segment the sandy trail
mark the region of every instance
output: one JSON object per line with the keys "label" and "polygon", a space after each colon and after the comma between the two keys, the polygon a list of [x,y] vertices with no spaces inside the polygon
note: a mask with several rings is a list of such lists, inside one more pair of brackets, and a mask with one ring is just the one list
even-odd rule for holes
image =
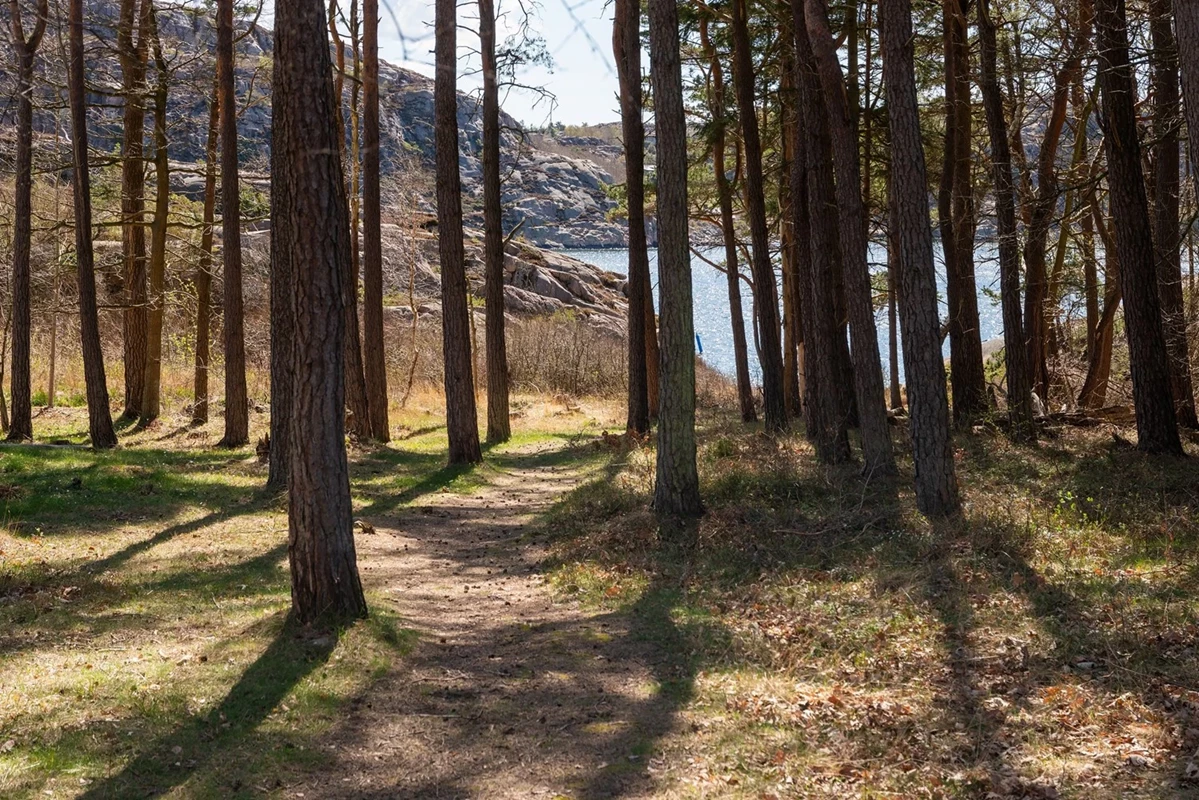
{"label": "sandy trail", "polygon": [[488,485],[468,495],[436,493],[392,516],[371,519],[376,535],[358,535],[359,557],[367,587],[392,597],[405,625],[417,629],[421,638],[411,654],[357,702],[326,744],[334,763],[291,788],[309,797],[403,798],[636,797],[653,794],[649,746],[671,728],[675,710],[660,691],[653,645],[627,616],[585,609],[553,597],[537,569],[545,551],[530,523],[587,476],[580,470],[562,465],[553,444],[523,450],[520,466],[492,476]]}

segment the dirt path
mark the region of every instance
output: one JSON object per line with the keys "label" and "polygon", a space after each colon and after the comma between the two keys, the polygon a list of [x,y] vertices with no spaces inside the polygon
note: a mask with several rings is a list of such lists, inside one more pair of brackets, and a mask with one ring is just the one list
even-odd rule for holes
{"label": "dirt path", "polygon": [[554,465],[553,446],[543,445],[513,470],[494,476],[488,486],[468,495],[438,493],[390,518],[371,519],[378,533],[357,537],[366,585],[391,596],[405,624],[419,631],[421,639],[410,656],[357,703],[327,745],[335,764],[304,782],[305,796],[372,798],[642,797],[652,794],[653,764],[646,762],[648,747],[674,724],[673,706],[658,689],[660,677],[653,646],[627,617],[586,610],[552,597],[537,568],[544,552],[529,524],[585,476],[575,468]]}

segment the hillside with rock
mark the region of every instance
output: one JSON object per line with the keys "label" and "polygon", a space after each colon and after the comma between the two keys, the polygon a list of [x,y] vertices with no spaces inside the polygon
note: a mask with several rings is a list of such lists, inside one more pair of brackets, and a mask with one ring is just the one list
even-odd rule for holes
{"label": "hillside with rock", "polygon": [[[567,152],[536,145],[546,137],[529,137],[516,120],[505,114],[501,118],[504,221],[506,233],[520,225],[520,234],[535,246],[557,248],[627,247],[627,233],[621,221],[609,218],[617,205],[607,191],[615,182],[612,145],[597,146],[594,159],[576,145]],[[215,35],[211,15],[193,7],[161,11],[159,23],[172,72],[169,118],[170,153],[176,172],[172,179],[176,190],[196,198],[203,185],[198,165],[204,158]],[[381,61],[380,80],[382,164],[385,188],[389,178],[430,182],[433,159],[433,80],[412,71]],[[244,109],[239,118],[242,160],[247,169],[263,171],[269,162],[271,104],[270,68],[273,33],[260,25],[245,31],[238,44],[238,94]],[[112,0],[91,0],[88,5],[93,56],[89,71],[92,108],[92,145],[97,151],[114,152],[121,146],[120,74],[113,51],[118,5]],[[478,98],[459,92],[460,164],[468,224],[480,225],[482,123]],[[47,49],[38,65],[47,79],[37,88],[46,101],[35,104],[42,109],[58,105],[61,65],[54,62],[54,51]],[[35,121],[44,145],[52,141],[57,127],[65,143],[65,116],[42,111]],[[0,141],[5,151],[11,138],[12,106],[0,110]],[[0,12],[0,22],[7,31],[8,4]],[[0,75],[0,90],[6,89],[11,76]],[[432,211],[431,192],[420,211]],[[11,53],[2,53],[7,64]]]}

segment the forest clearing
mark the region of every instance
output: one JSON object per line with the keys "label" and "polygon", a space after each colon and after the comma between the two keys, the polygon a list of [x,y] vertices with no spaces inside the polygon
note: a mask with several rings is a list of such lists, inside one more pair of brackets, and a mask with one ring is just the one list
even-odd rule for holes
{"label": "forest clearing", "polygon": [[1199,426],[1192,366],[1199,357],[1199,3],[1194,0],[558,0],[545,4],[491,0],[12,0],[0,8],[0,606],[0,798],[112,798],[944,798],[1014,800],[1199,797]]}
{"label": "forest clearing", "polygon": [[[1070,429],[1039,450],[1011,444],[991,431],[958,435],[956,456],[966,487],[963,518],[951,526],[923,521],[902,486],[813,463],[810,446],[795,438],[771,442],[715,409],[701,410],[699,464],[708,513],[693,529],[664,540],[646,507],[653,451],[611,447],[598,434],[620,421],[619,405],[599,398],[564,404],[519,397],[528,414],[478,468],[444,467],[445,433],[427,394],[403,417],[392,444],[351,449],[357,555],[372,616],[355,626],[311,634],[287,621],[286,516],[279,499],[260,490],[265,469],[249,451],[208,450],[191,429],[164,421],[113,452],[65,446],[4,447],[0,668],[0,793],[6,796],[379,797],[672,797],[679,796],[1176,797],[1196,795],[1196,675],[1195,475],[1186,462],[1152,460],[1114,439],[1112,429]],[[45,413],[48,437],[76,440],[85,421],[71,408]]]}

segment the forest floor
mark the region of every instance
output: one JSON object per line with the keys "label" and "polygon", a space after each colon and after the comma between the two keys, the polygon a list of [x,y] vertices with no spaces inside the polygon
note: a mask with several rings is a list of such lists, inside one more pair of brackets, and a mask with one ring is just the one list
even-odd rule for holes
{"label": "forest floor", "polygon": [[[984,426],[956,438],[965,513],[955,522],[929,525],[912,508],[909,462],[895,483],[819,466],[800,437],[770,439],[719,414],[701,418],[700,467],[708,514],[692,528],[661,530],[648,508],[653,449],[615,447],[596,434],[619,427],[620,408],[600,402],[524,400],[513,443],[490,450],[479,469],[447,469],[440,420],[427,408],[402,416],[396,442],[351,452],[358,553],[372,617],[338,632],[301,630],[287,620],[286,518],[281,500],[260,492],[264,471],[249,451],[212,450],[220,431],[159,424],[103,455],[68,446],[0,447],[0,796],[109,797],[680,797],[1199,797],[1199,468],[1189,460],[1141,457],[1107,429],[1065,430],[1035,448],[1012,445]],[[77,441],[83,417],[64,409],[35,422],[48,440]]]}

